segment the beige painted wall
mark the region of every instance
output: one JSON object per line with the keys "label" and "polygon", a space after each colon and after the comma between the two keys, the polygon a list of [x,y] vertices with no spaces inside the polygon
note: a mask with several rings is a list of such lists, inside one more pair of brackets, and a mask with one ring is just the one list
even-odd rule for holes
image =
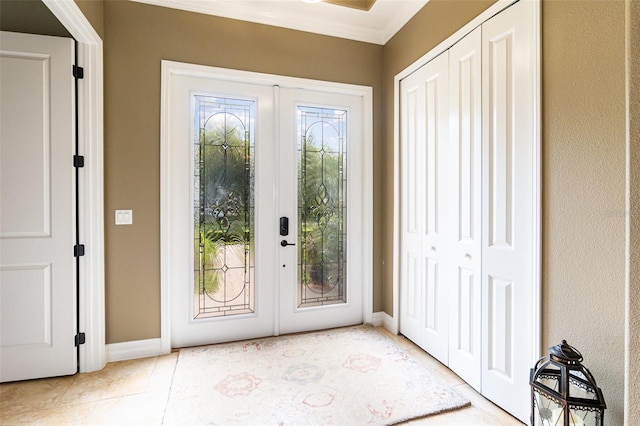
{"label": "beige painted wall", "polygon": [[104,0],[74,0],[82,12],[89,21],[100,37],[104,40]]}
{"label": "beige painted wall", "polygon": [[[586,366],[591,369],[604,393],[609,408],[606,415],[609,424],[623,424],[624,365],[625,213],[625,109],[624,66],[625,62],[624,1],[566,1],[544,0],[542,14],[543,111],[542,118],[543,191],[542,316],[543,353],[564,338],[583,352]],[[383,212],[384,262],[388,266],[392,260],[392,218],[393,190],[392,185],[393,103],[392,92],[393,76],[486,8],[486,2],[432,1],[411,22],[386,45],[384,50],[385,124],[385,188],[383,205],[390,207]],[[385,312],[392,314],[392,267],[385,267],[383,296]],[[460,12],[473,14],[460,21]]]}
{"label": "beige painted wall", "polygon": [[[268,73],[373,86],[374,93],[374,170],[380,170],[381,88],[382,46],[346,40],[130,2],[110,1],[104,3],[105,113],[105,147],[106,333],[107,343],[160,337],[160,246],[159,187],[160,75],[162,59]],[[374,257],[375,292],[374,297],[375,310],[381,310],[380,256],[375,252]],[[113,223],[114,209],[133,209],[133,226],[117,226]],[[380,229],[380,196],[374,195],[374,229]],[[375,174],[374,187],[380,187],[380,174]],[[377,233],[374,237],[374,246],[380,248],[380,238]]]}
{"label": "beige painted wall", "polygon": [[624,1],[544,1],[543,6],[543,141],[543,347],[547,348],[565,338],[583,353],[586,366],[591,369],[604,393],[608,404],[607,417],[610,424],[623,425],[624,378],[625,222],[625,172]]}
{"label": "beige painted wall", "polygon": [[629,197],[628,256],[628,282],[627,313],[628,317],[627,326],[627,339],[628,351],[627,355],[626,396],[625,402],[626,414],[626,424],[633,425],[640,424],[640,0],[627,0],[627,71],[628,117],[628,193]]}

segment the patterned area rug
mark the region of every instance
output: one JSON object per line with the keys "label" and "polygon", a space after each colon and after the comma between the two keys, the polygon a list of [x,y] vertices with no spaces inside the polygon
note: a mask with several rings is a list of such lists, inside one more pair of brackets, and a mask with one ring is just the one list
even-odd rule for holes
{"label": "patterned area rug", "polygon": [[426,369],[370,325],[326,331],[185,349],[180,352],[163,424],[176,425],[373,425],[392,424],[465,406],[470,403],[452,389],[439,381]]}

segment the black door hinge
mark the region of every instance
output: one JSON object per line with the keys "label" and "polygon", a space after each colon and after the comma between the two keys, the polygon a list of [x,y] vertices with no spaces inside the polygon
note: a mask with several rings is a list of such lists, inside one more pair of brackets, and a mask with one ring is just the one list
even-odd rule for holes
{"label": "black door hinge", "polygon": [[81,168],[84,167],[84,156],[76,155],[74,155],[73,158],[73,166],[77,168]]}
{"label": "black door hinge", "polygon": [[85,254],[85,246],[81,244],[79,245],[75,245],[74,248],[74,257],[78,257],[86,255]]}
{"label": "black door hinge", "polygon": [[75,77],[77,79],[83,79],[84,77],[84,69],[81,67],[74,65],[73,66],[73,77]]}
{"label": "black door hinge", "polygon": [[85,333],[81,332],[83,333],[78,333],[75,337],[75,345],[76,347],[80,345],[85,344],[86,338]]}

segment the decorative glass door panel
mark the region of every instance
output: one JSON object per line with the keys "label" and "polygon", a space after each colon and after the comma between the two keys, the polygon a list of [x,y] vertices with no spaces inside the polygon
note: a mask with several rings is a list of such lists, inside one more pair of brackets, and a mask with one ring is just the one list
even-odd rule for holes
{"label": "decorative glass door panel", "polygon": [[194,319],[253,313],[255,309],[254,250],[254,169],[255,137],[254,133],[255,101],[194,94],[194,173],[193,185],[194,213]]}
{"label": "decorative glass door panel", "polygon": [[253,74],[250,83],[235,77],[211,76],[200,67],[191,68],[183,64],[169,63],[171,70],[163,70],[163,79],[169,83],[163,95],[163,160],[162,240],[163,280],[169,281],[171,347],[184,347],[356,324],[363,322],[362,279],[363,262],[362,129],[363,94],[346,95],[322,90],[290,89],[268,84]]}
{"label": "decorative glass door panel", "polygon": [[362,170],[363,145],[362,136],[362,97],[329,92],[284,88],[279,90],[280,109],[279,168],[279,215],[290,218],[290,228],[297,231],[297,235],[288,237],[280,243],[295,241],[296,247],[282,245],[279,249],[279,328],[281,333],[294,332],[342,326],[361,323],[363,319],[362,304],[363,271]]}
{"label": "decorative glass door panel", "polygon": [[348,114],[346,110],[340,110],[306,106],[297,106],[299,128],[298,139],[298,241],[300,249],[298,257],[298,307],[319,306],[346,302],[346,186],[347,165],[346,158]]}

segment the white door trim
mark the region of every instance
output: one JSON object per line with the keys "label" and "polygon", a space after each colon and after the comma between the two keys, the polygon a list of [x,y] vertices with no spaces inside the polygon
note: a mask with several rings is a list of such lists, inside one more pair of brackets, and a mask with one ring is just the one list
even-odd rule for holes
{"label": "white door trim", "polygon": [[78,120],[80,140],[79,145],[80,154],[85,156],[85,165],[80,174],[81,178],[79,207],[80,215],[80,238],[86,249],[86,255],[80,259],[81,263],[79,305],[80,331],[86,333],[86,343],[80,346],[80,372],[88,372],[102,369],[107,363],[105,340],[104,251],[103,174],[103,54],[102,41],[90,23],[73,0],[43,0],[44,3],[64,26],[78,43],[79,64],[85,69],[84,79],[79,83],[79,115]]}
{"label": "white door trim", "polygon": [[[422,66],[448,49],[460,40],[467,34],[499,12],[515,2],[514,0],[499,0],[463,27],[395,76],[394,81],[394,209],[393,236],[393,312],[389,330],[397,334],[399,330],[400,272],[400,244],[401,240],[400,205],[401,198],[400,193],[401,171],[400,156],[400,81]],[[532,271],[534,275],[532,279],[533,287],[531,296],[534,328],[531,332],[533,341],[531,359],[536,359],[540,357],[541,337],[541,173],[541,77],[541,21],[540,12],[541,4],[540,0],[520,0],[537,2],[534,8],[534,37],[536,46],[533,52],[535,83],[533,100],[534,120],[534,152],[532,152],[532,168],[535,172],[532,182],[533,205],[532,220],[533,227],[532,232],[534,244],[532,248]]]}
{"label": "white door trim", "polygon": [[373,190],[372,159],[373,140],[372,127],[372,108],[373,91],[371,87],[320,81],[291,77],[235,70],[163,60],[161,64],[161,134],[160,187],[161,201],[160,205],[161,223],[161,347],[163,353],[169,353],[171,349],[171,309],[170,290],[171,262],[169,258],[170,236],[170,201],[168,197],[169,184],[171,180],[168,155],[169,151],[169,91],[171,75],[197,77],[216,78],[232,81],[273,86],[297,88],[363,96],[363,119],[364,123],[363,140],[363,229],[365,230],[363,238],[363,317],[364,322],[371,322],[373,318],[373,286],[372,279],[373,257],[372,253],[373,239]]}

